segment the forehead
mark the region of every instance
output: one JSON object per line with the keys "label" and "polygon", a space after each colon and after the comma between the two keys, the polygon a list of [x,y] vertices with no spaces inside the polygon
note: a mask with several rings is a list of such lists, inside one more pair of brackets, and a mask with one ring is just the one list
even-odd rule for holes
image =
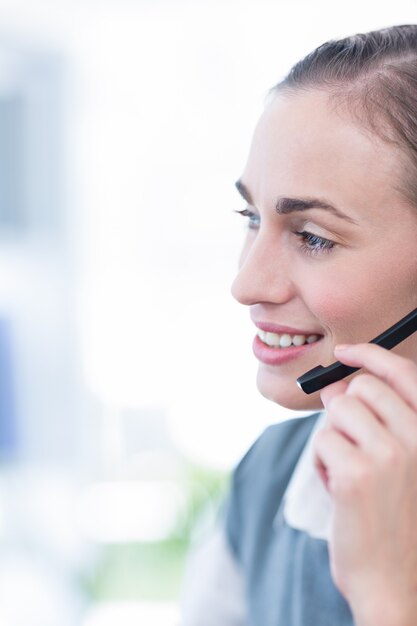
{"label": "forehead", "polygon": [[405,200],[396,188],[400,184],[402,155],[399,149],[373,136],[351,118],[347,112],[336,108],[333,102],[325,92],[309,91],[293,94],[278,94],[266,108],[256,127],[247,164],[242,179],[248,188],[256,204],[267,204],[278,195],[324,197],[350,212],[353,217],[372,217],[374,213],[380,216],[384,209],[393,211],[393,201],[401,206],[405,204]]}

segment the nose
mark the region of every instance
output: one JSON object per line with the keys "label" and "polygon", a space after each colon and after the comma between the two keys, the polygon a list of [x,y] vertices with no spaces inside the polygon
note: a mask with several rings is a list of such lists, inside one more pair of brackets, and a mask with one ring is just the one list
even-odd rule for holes
{"label": "nose", "polygon": [[290,261],[284,249],[279,247],[276,240],[272,241],[267,232],[263,235],[260,230],[252,242],[248,240],[243,249],[240,260],[238,273],[232,284],[231,291],[234,298],[241,304],[248,305],[263,303],[283,304],[292,298],[295,290],[291,278],[291,272]]}

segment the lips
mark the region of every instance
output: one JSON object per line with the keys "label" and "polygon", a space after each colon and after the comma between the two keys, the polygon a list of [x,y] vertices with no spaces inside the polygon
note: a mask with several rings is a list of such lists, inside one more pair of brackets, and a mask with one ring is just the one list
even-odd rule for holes
{"label": "lips", "polygon": [[278,334],[303,335],[309,336],[310,335],[315,335],[322,336],[321,332],[315,329],[307,329],[299,328],[297,329],[293,327],[283,325],[279,325],[271,323],[254,321],[254,323],[257,328],[266,332],[270,332]]}

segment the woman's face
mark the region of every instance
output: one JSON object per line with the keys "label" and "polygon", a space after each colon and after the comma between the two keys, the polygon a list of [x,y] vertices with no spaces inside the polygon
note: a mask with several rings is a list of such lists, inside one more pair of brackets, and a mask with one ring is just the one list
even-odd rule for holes
{"label": "woman's face", "polygon": [[[307,396],[295,383],[298,376],[319,364],[325,366],[336,360],[332,351],[337,343],[369,341],[417,306],[417,209],[410,206],[396,188],[401,181],[400,150],[372,137],[350,119],[348,114],[333,109],[326,93],[310,91],[294,95],[278,95],[266,109],[256,128],[247,164],[237,187],[247,202],[249,227],[232,293],[238,301],[250,307],[250,315],[259,333],[254,342],[254,351],[259,361],[258,386],[262,394],[283,406],[297,410],[322,408],[319,392]],[[395,348],[396,352],[417,361],[417,333]],[[303,343],[303,338],[294,335],[310,336],[310,342],[295,348],[293,343]],[[288,334],[293,342],[289,347],[273,347],[273,344],[289,342]]]}

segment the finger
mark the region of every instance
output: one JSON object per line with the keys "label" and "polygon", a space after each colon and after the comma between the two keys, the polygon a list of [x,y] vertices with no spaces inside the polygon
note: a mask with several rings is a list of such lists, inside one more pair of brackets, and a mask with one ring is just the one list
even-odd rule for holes
{"label": "finger", "polygon": [[358,398],[344,394],[336,397],[329,403],[328,416],[328,426],[335,429],[363,450],[367,457],[377,461],[380,466],[396,452],[400,451],[402,447],[400,442],[387,429],[370,409]]}
{"label": "finger", "polygon": [[320,396],[324,406],[325,408],[330,401],[330,400],[337,395],[342,394],[347,390],[348,384],[345,380],[341,380],[331,384],[327,386],[321,391]]}
{"label": "finger", "polygon": [[321,469],[321,474],[325,473],[328,491],[334,495],[341,489],[347,476],[354,476],[359,473],[358,469],[363,465],[363,456],[357,447],[346,439],[342,434],[331,428],[324,428],[315,433],[313,446],[314,452],[314,462],[316,467]]}
{"label": "finger", "polygon": [[403,398],[386,383],[372,375],[368,374],[361,374],[352,380],[347,388],[346,395],[359,399],[386,427],[393,435],[407,447],[417,448],[417,416],[415,412],[403,399]]}
{"label": "finger", "polygon": [[375,344],[367,343],[360,344],[351,344],[340,347],[336,346],[335,351],[336,357],[343,363],[357,367],[364,367],[370,372],[383,380],[398,393],[411,408],[417,411],[417,365],[410,360],[398,355]]}

